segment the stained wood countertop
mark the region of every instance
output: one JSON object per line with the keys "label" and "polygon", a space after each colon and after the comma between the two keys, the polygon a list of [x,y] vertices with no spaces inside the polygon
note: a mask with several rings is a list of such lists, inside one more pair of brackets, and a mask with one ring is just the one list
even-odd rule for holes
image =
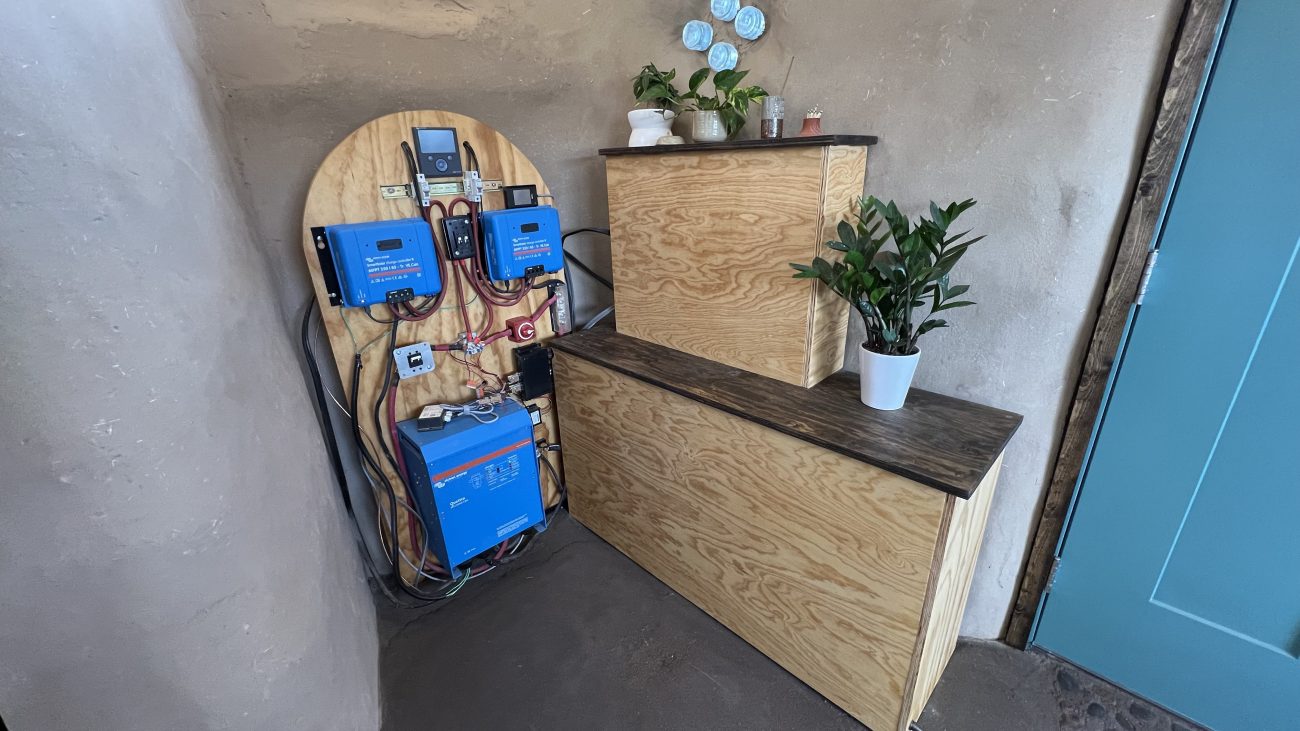
{"label": "stained wood countertop", "polygon": [[617,333],[612,328],[598,328],[551,340],[550,345],[555,349],[808,442],[965,499],[970,497],[1022,422],[1022,415],[913,388],[903,409],[882,412],[860,404],[858,375],[850,372],[839,372],[809,390]]}
{"label": "stained wood countertop", "polygon": [[777,139],[752,139],[716,142],[605,148],[599,150],[600,155],[605,156],[670,154],[675,153],[744,150],[757,150],[796,147],[812,147],[846,145],[851,146],[871,146],[877,144],[879,138],[868,135],[817,135],[804,137],[785,137]]}

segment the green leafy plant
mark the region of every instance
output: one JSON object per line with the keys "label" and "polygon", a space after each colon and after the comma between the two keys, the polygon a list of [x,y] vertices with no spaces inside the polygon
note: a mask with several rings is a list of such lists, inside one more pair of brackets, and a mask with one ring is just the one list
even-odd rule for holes
{"label": "green leafy plant", "polygon": [[764,89],[756,85],[745,87],[739,86],[740,81],[744,79],[748,71],[725,70],[717,72],[713,78],[714,93],[710,96],[699,92],[711,69],[704,67],[693,73],[688,82],[688,91],[681,95],[687,111],[718,111],[729,140],[734,137],[743,127],[747,119],[750,104],[768,95]]}
{"label": "green leafy plant", "polygon": [[[828,248],[844,253],[836,262],[817,257],[808,265],[792,263],[795,278],[817,279],[849,302],[862,317],[868,334],[865,345],[869,351],[887,355],[909,355],[917,352],[918,337],[934,329],[949,325],[935,314],[976,303],[960,298],[970,286],[950,284],[949,273],[970,247],[985,237],[966,238],[970,231],[949,236],[948,229],[961,214],[977,203],[972,199],[941,208],[931,201],[929,219],[920,216],[914,226],[892,201],[886,204],[873,196],[859,200],[852,219],[838,223],[838,240],[825,242]],[[894,250],[884,248],[892,238]],[[887,229],[877,236],[883,224]]]}
{"label": "green leafy plant", "polygon": [[661,71],[652,63],[644,66],[636,77],[632,78],[632,90],[638,106],[674,110],[682,104],[682,95],[671,83],[676,75],[676,69],[671,69],[666,72]]}

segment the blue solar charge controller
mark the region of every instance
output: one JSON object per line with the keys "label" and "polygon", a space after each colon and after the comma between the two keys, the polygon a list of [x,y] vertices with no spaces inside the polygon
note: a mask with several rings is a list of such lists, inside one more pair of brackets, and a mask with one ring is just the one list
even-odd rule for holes
{"label": "blue solar charge controller", "polygon": [[340,293],[344,305],[350,307],[365,307],[370,305],[404,301],[419,296],[431,296],[440,293],[442,286],[437,265],[434,238],[429,224],[421,218],[404,219],[325,226],[325,233],[338,276]]}
{"label": "blue solar charge controller", "polygon": [[553,206],[532,206],[504,210],[484,211],[481,216],[484,232],[484,240],[489,276],[496,281],[507,281],[535,274],[555,272],[563,268],[563,254],[558,211]]}
{"label": "blue solar charge controller", "polygon": [[469,415],[461,415],[437,430],[418,432],[415,419],[401,422],[398,427],[410,485],[420,511],[429,528],[429,547],[456,578],[460,575],[460,566],[475,556],[531,527],[544,528],[545,521],[532,421],[526,407],[509,400],[495,409],[496,421],[481,423]]}

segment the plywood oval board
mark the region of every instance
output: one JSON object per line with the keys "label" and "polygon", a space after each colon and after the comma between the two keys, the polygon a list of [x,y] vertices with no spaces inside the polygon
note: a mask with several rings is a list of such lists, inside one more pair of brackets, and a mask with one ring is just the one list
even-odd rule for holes
{"label": "plywood oval board", "polygon": [[[412,127],[456,127],[459,141],[468,141],[475,149],[484,180],[502,180],[507,185],[536,185],[540,195],[549,192],[537,168],[504,135],[478,120],[452,112],[427,110],[398,112],[372,120],[351,133],[328,154],[314,175],[305,203],[302,226],[302,247],[333,357],[345,389],[349,389],[356,352],[363,354],[359,401],[362,405],[361,429],[372,443],[383,436],[374,433],[369,416],[391,356],[387,349],[388,326],[371,321],[361,310],[330,306],[311,232],[314,226],[408,218],[420,215],[416,202],[409,198],[385,200],[379,186],[405,184],[410,177],[401,146],[403,139],[412,144]],[[468,370],[444,353],[435,353],[435,371],[402,382],[397,405],[398,421],[415,417],[423,405],[440,402],[461,403],[475,396],[466,385]],[[448,343],[456,341],[465,328],[455,303],[454,268],[446,264],[444,287],[448,292],[440,313],[420,322],[405,322],[398,328],[398,346],[419,342]],[[503,338],[486,347],[479,360],[485,369],[503,377],[514,368],[512,349],[519,346]],[[530,314],[547,300],[546,289],[532,291],[518,306],[496,309],[495,328],[501,328],[506,319]],[[541,434],[555,442],[557,433],[554,411],[548,398],[537,402],[544,410]],[[558,499],[557,489],[543,469],[544,499],[549,506]],[[481,207],[485,210],[504,208],[502,193],[486,193]],[[553,337],[549,315],[537,320],[538,341]],[[404,547],[411,550],[405,514],[400,511],[399,536]],[[470,305],[471,322],[482,322],[484,304],[475,300]],[[386,474],[405,498],[397,474],[385,463]],[[388,318],[386,308],[376,308],[379,318]],[[432,214],[436,226],[441,214],[434,206]],[[467,301],[475,295],[465,283]],[[547,276],[562,280],[562,272]],[[548,454],[558,469],[559,460]]]}

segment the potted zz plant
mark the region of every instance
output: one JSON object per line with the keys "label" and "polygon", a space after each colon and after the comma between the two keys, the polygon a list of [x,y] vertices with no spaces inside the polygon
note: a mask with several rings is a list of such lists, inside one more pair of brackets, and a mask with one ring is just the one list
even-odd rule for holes
{"label": "potted zz plant", "polygon": [[660,138],[672,135],[671,126],[682,100],[679,92],[671,83],[676,74],[675,68],[663,73],[653,64],[646,64],[632,81],[633,93],[638,108],[628,112],[627,118],[632,129],[628,144],[632,147],[655,145]]}
{"label": "potted zz plant", "polygon": [[767,92],[759,86],[740,87],[739,83],[749,71],[726,70],[718,71],[713,78],[714,94],[702,95],[699,90],[711,70],[707,66],[693,73],[688,82],[688,91],[681,96],[687,110],[694,112],[692,137],[695,142],[714,142],[735,138],[746,122],[750,104],[766,96]]}
{"label": "potted zz plant", "polygon": [[[914,226],[892,201],[886,204],[873,196],[860,200],[852,221],[838,223],[838,240],[826,242],[827,247],[844,253],[836,262],[817,257],[809,265],[793,264],[795,278],[817,279],[847,301],[862,317],[867,335],[859,350],[861,399],[867,406],[888,411],[903,407],[919,358],[918,339],[929,331],[949,325],[936,314],[976,303],[961,298],[970,286],[950,284],[949,274],[970,246],[985,237],[966,238],[970,232],[948,235],[950,225],[977,202],[968,200],[942,208],[931,202],[929,219],[920,216]],[[892,238],[895,250],[884,249]],[[877,237],[883,223],[888,228]]]}

